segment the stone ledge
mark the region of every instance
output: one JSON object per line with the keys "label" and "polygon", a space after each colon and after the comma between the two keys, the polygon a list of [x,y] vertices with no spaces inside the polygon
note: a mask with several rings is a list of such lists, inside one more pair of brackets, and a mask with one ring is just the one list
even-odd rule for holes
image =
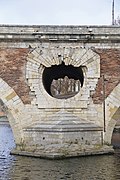
{"label": "stone ledge", "polygon": [[14,35],[14,34],[12,35],[8,33],[7,35],[1,35],[0,33],[0,41],[3,42],[13,42],[13,40],[18,43],[19,42],[40,42],[38,41],[47,42],[80,42],[89,43],[87,42],[94,43],[120,43],[120,36],[116,34],[110,34],[109,32],[106,39],[106,34],[97,35],[95,34],[92,35],[88,34],[71,35],[69,35],[63,34],[65,35],[58,34],[57,37],[53,34],[42,34],[40,33],[39,35],[31,34],[19,34],[19,33]]}
{"label": "stone ledge", "polygon": [[99,26],[97,25],[92,26],[90,25],[80,25],[82,26],[76,25],[9,25],[1,24],[0,27],[0,32],[2,33],[9,32],[13,33],[17,32],[22,34],[23,33],[28,33],[28,34],[32,33],[36,33],[36,34],[41,32],[42,33],[49,33],[66,34],[64,33],[71,34],[88,33],[89,31],[89,33],[93,32],[97,34],[98,33],[113,34],[111,33],[116,34],[120,33],[120,28],[119,26],[103,25],[104,26],[100,25]]}
{"label": "stone ledge", "polygon": [[92,151],[88,150],[84,151],[75,153],[73,152],[72,152],[69,154],[63,155],[65,154],[59,153],[49,153],[45,154],[29,152],[25,151],[21,151],[17,150],[16,149],[12,150],[10,154],[13,155],[27,156],[30,157],[42,158],[47,159],[63,159],[68,158],[79,157],[86,156],[101,155],[110,155],[114,154],[114,148],[113,150],[112,146],[106,147],[108,146],[103,146],[101,149],[97,150],[90,150]]}
{"label": "stone ledge", "polygon": [[38,128],[40,127],[36,128],[28,127],[27,128],[22,130],[25,132],[30,132],[34,133],[39,132],[50,132],[48,133],[52,132],[51,133],[55,132],[60,134],[61,133],[67,132],[65,133],[74,132],[90,132],[88,131],[92,132],[96,132],[94,131],[99,132],[97,131],[102,132],[103,130],[103,128],[101,127],[88,127],[84,128],[86,127],[80,128],[80,129],[76,127],[75,129],[75,127],[71,128],[58,128],[60,127],[56,128],[46,128],[48,127],[44,128]]}

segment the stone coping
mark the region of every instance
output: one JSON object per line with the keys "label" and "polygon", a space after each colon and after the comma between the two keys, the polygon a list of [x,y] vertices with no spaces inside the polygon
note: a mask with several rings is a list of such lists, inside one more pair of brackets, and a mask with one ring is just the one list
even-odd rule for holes
{"label": "stone coping", "polygon": [[13,42],[13,40],[17,42],[40,42],[38,41],[45,42],[54,42],[58,41],[67,42],[75,42],[94,43],[102,43],[100,42],[106,43],[104,42],[117,43],[117,45],[120,41],[120,26],[103,25],[103,26],[92,25],[94,26],[86,25],[81,26],[77,25],[9,25],[1,24],[0,27],[0,39],[1,43],[4,42],[8,43],[9,42]]}
{"label": "stone coping", "polygon": [[2,26],[9,27],[95,27],[99,28],[104,27],[110,27],[111,28],[116,27],[120,28],[120,26],[118,25],[103,25],[105,24],[101,25],[86,25],[88,24],[84,25],[74,25],[70,24],[72,25],[58,24],[59,25],[55,24],[57,25],[51,24],[29,24],[31,25],[27,24],[0,24],[0,28],[1,26],[4,27]]}
{"label": "stone coping", "polygon": [[40,41],[45,42],[57,41],[68,42],[77,42],[75,41],[82,42],[97,43],[106,42],[119,43],[120,41],[120,27],[118,26],[68,26],[62,25],[64,26],[50,25],[24,25],[0,25],[0,38],[1,42],[13,42],[13,40],[17,41],[17,43],[20,42],[27,42],[25,41],[34,42]]}
{"label": "stone coping", "polygon": [[41,34],[56,34],[67,35],[65,34],[71,35],[88,34],[103,35],[101,34],[110,35],[119,35],[120,33],[120,26],[82,26],[72,25],[74,26],[66,25],[0,25],[0,34],[22,34],[20,35],[27,34],[25,35],[30,34],[34,35]]}

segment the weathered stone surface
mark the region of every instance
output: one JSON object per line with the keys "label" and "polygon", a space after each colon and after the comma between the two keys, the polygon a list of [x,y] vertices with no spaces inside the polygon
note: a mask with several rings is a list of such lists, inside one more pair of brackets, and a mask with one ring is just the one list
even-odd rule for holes
{"label": "weathered stone surface", "polygon": [[[110,147],[112,132],[117,120],[115,114],[119,110],[120,104],[120,35],[120,28],[111,26],[110,27],[64,26],[0,26],[0,98],[5,107],[3,111],[7,116],[11,125],[15,138],[18,154],[23,154],[44,157],[63,157],[84,155],[108,153],[112,152]],[[43,78],[44,69],[53,66],[60,65],[62,62],[66,66],[71,65],[74,67],[81,67],[84,77],[84,82],[78,93],[73,97],[66,99],[57,99],[51,96],[45,89]],[[105,126],[104,128],[103,93],[103,85],[102,78],[103,74],[106,80],[105,83]],[[50,79],[49,75],[46,79]]]}

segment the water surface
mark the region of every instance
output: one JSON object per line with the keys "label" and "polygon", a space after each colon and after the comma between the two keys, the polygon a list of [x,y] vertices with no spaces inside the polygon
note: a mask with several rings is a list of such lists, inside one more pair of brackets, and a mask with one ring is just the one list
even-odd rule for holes
{"label": "water surface", "polygon": [[0,159],[0,180],[59,180],[63,179],[64,180],[120,180],[120,150],[118,149],[117,149],[115,154],[113,155],[93,156],[85,157],[73,158],[61,160],[48,160],[37,158],[18,156],[9,155],[10,150],[15,146],[11,129],[9,126],[5,125],[0,125],[0,157],[3,159]]}

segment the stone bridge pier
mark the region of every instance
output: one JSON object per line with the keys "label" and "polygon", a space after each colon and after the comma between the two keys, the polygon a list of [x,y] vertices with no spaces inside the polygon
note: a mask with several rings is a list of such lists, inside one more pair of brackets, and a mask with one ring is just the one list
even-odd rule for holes
{"label": "stone bridge pier", "polygon": [[109,153],[113,153],[113,149],[111,145],[111,139],[113,130],[116,123],[119,119],[120,109],[120,39],[119,35],[120,31],[120,27],[106,26],[10,26],[0,25],[0,103],[4,110],[7,116],[13,132],[16,144],[16,148],[11,153],[16,154],[32,156],[50,158],[58,158]]}

